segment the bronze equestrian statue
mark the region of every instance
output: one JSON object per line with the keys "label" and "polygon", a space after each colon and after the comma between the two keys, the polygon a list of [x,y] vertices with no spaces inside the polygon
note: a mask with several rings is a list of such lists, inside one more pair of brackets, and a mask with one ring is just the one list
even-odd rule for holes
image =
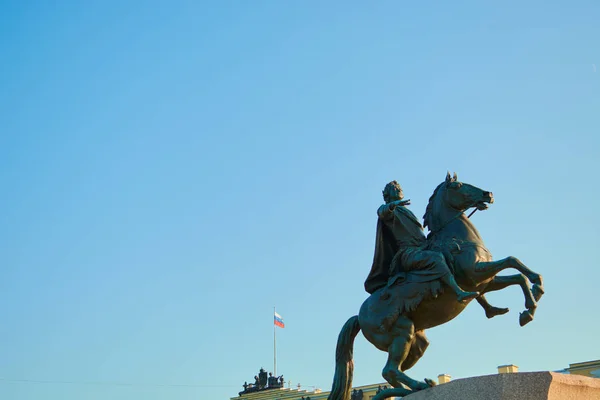
{"label": "bronze equestrian statue", "polygon": [[[425,238],[423,228],[412,212],[405,207],[410,202],[403,199],[402,189],[396,181],[390,182],[383,191],[385,204],[378,209],[378,218],[375,255],[371,270],[364,287],[370,294],[361,307],[358,315],[350,318],[343,327],[338,337],[334,380],[328,400],[351,400],[353,368],[353,342],[359,331],[377,348],[388,353],[388,360],[382,371],[383,378],[394,388],[383,390],[375,396],[374,400],[406,395],[436,385],[432,380],[417,381],[405,374],[423,355],[429,343],[425,335],[425,330],[448,322],[461,313],[473,298],[483,307],[488,318],[506,313],[509,309],[492,307],[484,297],[484,293],[500,290],[512,285],[519,285],[524,293],[526,310],[520,314],[519,321],[522,326],[533,320],[537,303],[544,293],[542,277],[513,256],[494,262],[478,231],[464,212],[469,209],[485,210],[493,201],[493,194],[458,180],[456,174],[452,176],[448,173],[445,180],[436,188],[429,201],[424,218],[424,226],[429,228],[430,234]],[[506,268],[516,269],[520,274],[505,276],[496,275]]]}

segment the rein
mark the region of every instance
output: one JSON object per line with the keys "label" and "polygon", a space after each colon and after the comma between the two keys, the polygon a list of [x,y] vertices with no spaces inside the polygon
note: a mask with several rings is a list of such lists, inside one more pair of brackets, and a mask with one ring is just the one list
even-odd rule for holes
{"label": "rein", "polygon": [[[450,223],[452,222],[460,216],[464,214],[465,213],[461,211],[454,216],[448,220],[437,229],[433,231],[431,231],[431,235],[434,235],[439,232],[443,229]],[[479,209],[476,208],[466,217],[469,218]]]}

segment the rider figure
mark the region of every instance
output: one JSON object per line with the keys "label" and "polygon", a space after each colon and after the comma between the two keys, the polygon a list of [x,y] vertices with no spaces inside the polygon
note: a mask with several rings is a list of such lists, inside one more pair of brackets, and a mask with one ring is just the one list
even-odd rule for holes
{"label": "rider figure", "polygon": [[389,182],[383,191],[384,204],[377,210],[378,216],[377,233],[375,254],[372,269],[365,283],[365,289],[370,294],[387,285],[389,280],[400,272],[410,272],[420,281],[425,282],[439,279],[452,289],[456,293],[459,303],[479,296],[479,292],[470,292],[464,291],[459,287],[442,254],[431,250],[426,250],[426,238],[422,226],[413,213],[404,206],[410,204],[410,200],[403,200],[403,192],[397,181]]}

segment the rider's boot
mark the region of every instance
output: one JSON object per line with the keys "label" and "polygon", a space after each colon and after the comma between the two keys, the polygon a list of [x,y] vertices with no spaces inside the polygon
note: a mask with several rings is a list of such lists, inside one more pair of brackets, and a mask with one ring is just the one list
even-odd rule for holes
{"label": "rider's boot", "polygon": [[458,301],[461,302],[462,302],[476,298],[478,295],[479,297],[479,292],[472,292],[462,291],[461,289],[461,291],[457,293]]}
{"label": "rider's boot", "polygon": [[461,289],[458,285],[453,275],[449,272],[443,279],[453,290],[456,294],[459,302],[463,302],[478,297],[480,293],[475,291],[476,292],[468,292]]}

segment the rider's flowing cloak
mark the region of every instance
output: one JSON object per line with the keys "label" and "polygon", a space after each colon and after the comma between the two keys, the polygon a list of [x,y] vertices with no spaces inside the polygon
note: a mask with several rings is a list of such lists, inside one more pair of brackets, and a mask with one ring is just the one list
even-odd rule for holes
{"label": "rider's flowing cloak", "polygon": [[387,284],[389,277],[389,268],[396,251],[392,245],[394,243],[394,239],[390,231],[385,228],[384,223],[381,218],[378,218],[376,232],[375,253],[371,270],[364,284],[365,289],[368,293],[372,294],[378,289],[385,286]]}
{"label": "rider's flowing cloak", "polygon": [[[371,294],[388,284],[392,263],[397,264],[404,260],[407,264],[394,266],[394,278],[392,284],[398,280],[407,280],[415,282],[430,282],[441,278],[447,272],[431,258],[432,252],[425,251],[426,241],[424,233],[422,245],[402,251],[404,257],[398,257],[397,252],[399,247],[393,234],[381,218],[378,218],[376,233],[375,252],[371,270],[364,284],[366,291]],[[392,211],[401,215],[403,220],[407,219],[414,235],[418,235],[417,231],[422,232],[422,226],[413,213],[404,207],[399,206]]]}

